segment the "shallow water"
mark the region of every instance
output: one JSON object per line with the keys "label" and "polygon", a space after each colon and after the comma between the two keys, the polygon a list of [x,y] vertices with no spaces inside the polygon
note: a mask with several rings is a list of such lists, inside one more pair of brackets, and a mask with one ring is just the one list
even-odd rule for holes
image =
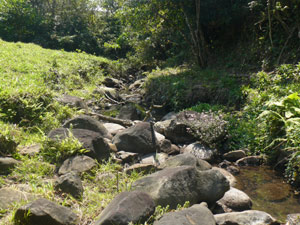
{"label": "shallow water", "polygon": [[283,223],[286,219],[287,214],[296,213],[300,213],[300,195],[295,195],[294,191],[290,185],[284,182],[283,176],[277,173],[266,166],[262,166],[260,167],[241,167],[240,174],[236,176],[238,181],[237,188],[245,192],[252,199],[253,203],[252,209],[264,211],[268,213]]}

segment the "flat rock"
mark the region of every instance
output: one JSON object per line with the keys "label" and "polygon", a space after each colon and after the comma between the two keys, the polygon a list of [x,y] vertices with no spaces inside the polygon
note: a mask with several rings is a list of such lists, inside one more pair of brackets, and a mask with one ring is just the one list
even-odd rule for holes
{"label": "flat rock", "polygon": [[0,189],[0,209],[6,209],[14,203],[24,201],[31,200],[35,197],[34,196],[28,193],[16,190],[9,188],[4,188]]}
{"label": "flat rock", "polygon": [[126,129],[125,127],[118,124],[112,123],[103,123],[103,125],[112,136],[114,136],[119,132]]}
{"label": "flat rock", "polygon": [[170,212],[163,215],[162,218],[157,221],[154,222],[154,225],[215,225],[216,223],[213,215],[211,211],[206,207],[199,205],[194,205],[192,207],[175,212]]}
{"label": "flat rock", "polygon": [[71,157],[64,161],[62,165],[60,167],[58,173],[59,175],[63,175],[70,172],[75,172],[80,173],[89,171],[97,165],[96,161],[95,160],[88,156],[82,155],[77,156]]}
{"label": "flat rock", "polygon": [[[90,151],[84,154],[87,155],[100,161],[101,160],[108,159],[110,155],[110,147],[108,141],[100,135],[100,134],[93,131],[88,130],[84,129],[72,129],[71,131],[74,137],[78,139],[82,144],[85,149],[89,150]],[[60,141],[68,137],[69,135],[70,130],[65,128],[59,128],[54,130],[53,130],[48,134],[48,138],[50,138],[54,140]]]}
{"label": "flat rock", "polygon": [[92,131],[97,133],[105,138],[111,139],[112,137],[108,131],[102,123],[92,117],[84,115],[82,115],[75,118],[69,120],[62,126],[65,128],[80,129],[84,129]]}
{"label": "flat rock", "polygon": [[13,169],[19,162],[20,164],[20,162],[10,157],[0,157],[0,174],[5,174],[9,173],[11,169]]}
{"label": "flat rock", "polygon": [[176,208],[178,204],[183,205],[187,200],[192,204],[198,203],[204,201],[209,203],[213,203],[220,199],[229,188],[229,184],[225,177],[218,171],[214,170],[199,171],[195,167],[189,166],[181,166],[173,168],[167,168],[142,178],[134,182],[132,186],[133,190],[143,191],[149,194],[153,199],[157,205],[165,206],[170,205],[170,209]]}
{"label": "flat rock", "polygon": [[76,225],[78,218],[76,214],[66,207],[61,206],[57,204],[46,199],[42,198],[23,206],[16,211],[14,219],[15,225],[26,225],[24,224],[33,225]]}
{"label": "flat rock", "polygon": [[245,157],[236,161],[236,164],[239,166],[258,166],[262,164],[263,160],[261,156],[247,156],[249,157]]}
{"label": "flat rock", "polygon": [[252,206],[252,201],[249,196],[245,193],[235,188],[231,187],[229,191],[227,191],[223,197],[217,203],[223,208],[224,212],[228,212],[241,211],[250,210]]}
{"label": "flat rock", "polygon": [[121,151],[140,153],[151,153],[156,152],[156,148],[153,144],[152,140],[153,140],[152,134],[150,126],[150,123],[145,122],[141,122],[137,124],[120,132],[113,138],[113,142],[117,147],[118,150]]}
{"label": "flat rock", "polygon": [[216,167],[214,167],[211,169],[217,170],[223,174],[229,182],[231,187],[235,187],[237,185],[237,181],[236,179],[231,173],[224,169]]}
{"label": "flat rock", "polygon": [[106,208],[101,212],[100,219],[95,222],[95,225],[110,225],[114,224],[121,225],[127,225],[131,222],[134,224],[139,223],[143,223],[153,214],[155,209],[155,205],[153,201],[149,195],[143,192],[135,191],[130,192],[123,192],[116,196]]}
{"label": "flat rock", "polygon": [[220,214],[214,215],[216,221],[218,225],[227,225],[231,224],[236,225],[263,225],[280,224],[275,222],[277,221],[270,215],[264,212],[255,210],[246,210],[248,211],[239,212],[235,212]]}
{"label": "flat rock", "polygon": [[224,159],[225,159],[231,162],[234,162],[242,158],[246,157],[246,155],[245,151],[241,150],[235,150],[237,151],[233,151],[226,153],[223,155]]}
{"label": "flat rock", "polygon": [[192,166],[202,171],[211,169],[212,167],[209,163],[203,160],[196,158],[194,155],[190,154],[180,154],[172,157],[170,157],[159,167],[163,168],[167,168],[181,166]]}
{"label": "flat rock", "polygon": [[197,142],[195,143],[190,144],[181,150],[181,153],[188,153],[192,154],[196,157],[200,159],[205,160],[209,162],[213,162],[217,156],[218,151],[215,149],[213,149],[206,147],[203,145]]}
{"label": "flat rock", "polygon": [[63,175],[58,178],[55,183],[55,189],[71,195],[75,198],[81,198],[81,197],[83,193],[83,188],[81,180],[79,176],[77,173],[71,172],[68,173]]}

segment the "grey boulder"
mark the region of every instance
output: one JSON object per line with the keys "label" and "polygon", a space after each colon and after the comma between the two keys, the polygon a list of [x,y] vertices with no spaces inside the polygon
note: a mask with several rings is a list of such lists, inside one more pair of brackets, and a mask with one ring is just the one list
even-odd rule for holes
{"label": "grey boulder", "polygon": [[155,204],[149,195],[143,192],[135,191],[131,192],[123,192],[116,196],[106,208],[101,212],[100,219],[95,222],[95,225],[127,225],[131,222],[135,224],[136,222],[142,223],[146,221],[154,212],[155,208]]}
{"label": "grey boulder", "polygon": [[209,162],[213,162],[217,156],[218,151],[215,149],[209,148],[197,142],[195,143],[190,144],[183,149],[182,148],[181,153],[188,153],[192,154],[196,157],[200,159],[205,160]]}
{"label": "grey boulder", "polygon": [[63,175],[70,172],[76,172],[80,173],[89,171],[97,165],[96,161],[95,160],[88,156],[82,155],[77,156],[71,157],[64,161],[62,165],[60,167],[58,173],[59,175]]}
{"label": "grey boulder", "polygon": [[80,177],[76,173],[72,172],[66,174],[61,176],[56,180],[55,185],[55,189],[71,195],[75,198],[76,198],[80,199],[83,194],[83,188],[82,183]]}
{"label": "grey boulder", "polygon": [[34,196],[28,193],[24,192],[23,192],[9,188],[3,188],[1,189],[0,190],[0,210],[2,209],[6,209],[14,203],[23,201],[32,200]]}

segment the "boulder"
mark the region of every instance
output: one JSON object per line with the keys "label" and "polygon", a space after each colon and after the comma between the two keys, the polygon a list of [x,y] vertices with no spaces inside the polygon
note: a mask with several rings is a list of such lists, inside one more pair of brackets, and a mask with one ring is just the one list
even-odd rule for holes
{"label": "boulder", "polygon": [[219,167],[224,169],[228,171],[230,173],[234,175],[236,175],[240,173],[240,169],[237,167],[233,165],[234,164],[226,160],[225,160],[217,165],[219,166]]}
{"label": "boulder", "polygon": [[71,195],[75,198],[80,199],[83,193],[83,188],[81,180],[79,176],[77,173],[71,172],[61,176],[56,180],[55,185],[55,189]]}
{"label": "boulder", "polygon": [[5,156],[10,156],[15,153],[16,153],[17,148],[18,144],[13,139],[9,138],[8,138],[0,133],[0,156],[4,157]]}
{"label": "boulder", "polygon": [[[88,150],[88,152],[84,154],[89,156],[98,160],[108,159],[110,155],[110,147],[108,141],[100,135],[100,134],[93,131],[88,130],[84,129],[72,129],[72,133],[74,137],[78,139],[82,144],[84,148]],[[53,130],[48,134],[48,138],[58,141],[62,140],[68,137],[70,133],[69,132],[71,131],[65,128],[59,128],[54,130]]]}
{"label": "boulder", "polygon": [[175,155],[180,153],[180,148],[177,146],[171,143],[171,141],[167,139],[165,139],[159,143],[160,151],[169,155]]}
{"label": "boulder", "polygon": [[34,145],[27,146],[20,149],[19,152],[22,156],[23,155],[33,156],[39,153],[40,153],[42,146],[39,144],[32,144]]}
{"label": "boulder", "polygon": [[120,151],[122,150],[127,152],[144,153],[151,153],[156,152],[156,148],[153,144],[152,140],[153,140],[150,124],[146,122],[141,122],[125,130],[120,132],[113,138],[113,143],[118,147],[116,148]]}
{"label": "boulder", "polygon": [[224,159],[225,159],[231,162],[234,162],[242,158],[246,157],[246,155],[245,151],[241,150],[235,150],[237,151],[233,151],[226,153],[223,155]]}
{"label": "boulder", "polygon": [[193,155],[189,154],[181,154],[168,158],[161,166],[161,168],[175,167],[180,166],[191,166],[195,167],[201,171],[208,170],[212,168],[212,166],[207,162],[203,160],[197,158]]}
{"label": "boulder", "polygon": [[122,94],[121,96],[121,100],[122,98],[124,102],[129,102],[134,104],[138,104],[138,105],[142,104],[142,102],[143,98],[141,94],[129,94],[131,95],[126,94]]}
{"label": "boulder", "polygon": [[79,97],[67,95],[62,95],[64,96],[61,96],[55,99],[55,100],[64,105],[65,105],[75,108],[83,109],[87,109],[87,106],[83,99],[79,98]]}
{"label": "boulder", "polygon": [[76,225],[78,218],[76,214],[66,207],[61,206],[46,199],[42,198],[23,206],[16,211],[14,219],[15,225]]}
{"label": "boulder", "polygon": [[77,117],[67,121],[63,126],[65,128],[79,129],[84,129],[88,130],[93,131],[106,138],[111,139],[112,137],[108,131],[101,122],[100,122],[92,117],[83,115]]}
{"label": "boulder", "polygon": [[118,124],[112,123],[104,123],[103,125],[112,136],[115,136],[118,132],[126,129],[126,128]]}
{"label": "boulder", "polygon": [[229,188],[229,184],[225,177],[218,171],[214,170],[199,171],[195,167],[189,166],[180,166],[173,168],[167,168],[142,178],[134,182],[132,186],[133,190],[143,191],[147,193],[152,197],[156,204],[164,207],[169,205],[172,210],[179,204],[183,205],[187,200],[192,204],[198,203],[204,201],[209,203],[213,203],[220,199]]}
{"label": "boulder", "polygon": [[160,165],[164,163],[168,158],[168,155],[164,153],[152,153],[145,155],[141,157],[141,159],[140,163],[145,164],[151,164],[157,166],[155,165]]}
{"label": "boulder", "polygon": [[216,167],[214,167],[211,169],[217,170],[223,174],[229,182],[231,187],[235,187],[237,185],[237,181],[236,179],[231,173],[224,169]]}
{"label": "boulder", "polygon": [[127,104],[123,106],[122,106],[118,115],[117,118],[127,120],[140,120],[142,118],[141,113],[136,107],[134,104]]}
{"label": "boulder", "polygon": [[114,78],[106,77],[102,83],[107,87],[116,88],[118,88],[122,86],[122,81],[119,80]]}
{"label": "boulder", "polygon": [[149,195],[143,192],[135,191],[130,192],[123,192],[116,196],[110,203],[102,212],[100,216],[100,219],[95,222],[95,225],[110,225],[114,224],[121,225],[127,225],[131,222],[134,224],[139,223],[143,223],[153,214],[155,209],[155,205],[153,201]]}
{"label": "boulder", "polygon": [[263,160],[261,156],[247,156],[249,157],[245,157],[236,161],[236,164],[239,166],[258,166],[262,164]]}
{"label": "boulder", "polygon": [[246,210],[248,211],[239,212],[235,212],[220,214],[214,215],[216,221],[218,225],[230,225],[228,224],[237,225],[273,225],[277,224],[279,225],[280,224],[275,222],[277,221],[270,215],[264,212],[255,210]]}
{"label": "boulder", "polygon": [[155,123],[154,126],[155,131],[161,134],[165,135],[165,131],[170,124],[171,122],[171,120],[166,120],[164,121],[160,121]]}
{"label": "boulder", "polygon": [[59,175],[63,175],[70,172],[75,172],[80,173],[89,171],[97,165],[96,161],[90,157],[83,155],[79,155],[81,156],[75,156],[71,157],[64,161],[62,165],[60,167],[58,173]]}
{"label": "boulder", "polygon": [[93,92],[95,94],[99,94],[103,96],[106,95],[110,98],[115,99],[113,100],[118,100],[120,98],[117,90],[114,88],[103,86],[99,86],[101,87],[97,87]]}
{"label": "boulder", "polygon": [[128,152],[122,151],[118,151],[115,155],[117,159],[120,159],[123,164],[128,163],[133,163],[137,162],[139,158],[139,154],[137,153]]}
{"label": "boulder", "polygon": [[241,211],[250,210],[252,206],[252,201],[249,196],[245,193],[235,188],[231,187],[229,191],[227,191],[223,197],[216,203],[218,204],[223,208],[224,212],[229,213],[227,212]]}
{"label": "boulder", "polygon": [[124,172],[127,174],[131,174],[133,172],[141,173],[146,174],[156,171],[156,166],[153,164],[143,164],[137,163],[139,164],[135,164],[124,169]]}
{"label": "boulder", "polygon": [[297,214],[288,214],[287,217],[287,221],[286,225],[299,225],[300,223],[300,213],[295,213]]}
{"label": "boulder", "polygon": [[154,225],[215,225],[216,223],[214,217],[212,213],[207,207],[199,205],[194,205],[192,207],[178,211],[174,212],[170,212],[163,215],[162,218],[157,221],[154,222]]}
{"label": "boulder", "polygon": [[216,149],[212,149],[205,146],[197,142],[190,144],[181,150],[181,153],[188,153],[192,154],[196,157],[200,159],[205,160],[209,162],[213,162],[216,159],[218,151]]}
{"label": "boulder", "polygon": [[10,157],[0,157],[0,174],[5,174],[9,173],[11,169],[13,169],[19,162],[20,164],[20,162]]}
{"label": "boulder", "polygon": [[12,189],[13,188],[4,188],[0,189],[0,210],[9,208],[11,205],[17,202],[32,200],[34,197],[34,196],[28,193]]}

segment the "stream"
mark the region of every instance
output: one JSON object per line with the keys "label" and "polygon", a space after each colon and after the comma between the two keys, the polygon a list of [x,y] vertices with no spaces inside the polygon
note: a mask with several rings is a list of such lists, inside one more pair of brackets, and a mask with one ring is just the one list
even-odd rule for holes
{"label": "stream", "polygon": [[265,166],[261,166],[259,167],[240,167],[240,174],[236,175],[237,181],[238,181],[236,189],[237,188],[245,192],[252,199],[253,203],[252,209],[264,211],[268,213],[277,219],[281,222],[285,221],[288,214],[296,213],[300,213],[300,194],[296,195],[292,187],[288,184],[284,182],[283,175],[276,172],[269,167]]}

